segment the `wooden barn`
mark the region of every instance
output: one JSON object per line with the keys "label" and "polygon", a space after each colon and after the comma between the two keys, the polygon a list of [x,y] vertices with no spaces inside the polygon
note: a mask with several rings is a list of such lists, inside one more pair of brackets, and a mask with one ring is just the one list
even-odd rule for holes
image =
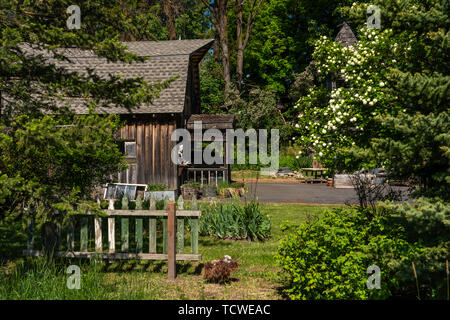
{"label": "wooden barn", "polygon": [[[207,39],[194,40],[150,41],[126,42],[128,50],[140,56],[149,56],[148,61],[130,64],[120,62],[116,63],[109,62],[88,51],[70,50],[69,58],[77,63],[59,62],[70,71],[85,72],[86,68],[92,68],[98,76],[106,77],[110,74],[121,74],[123,78],[142,77],[150,82],[162,81],[178,77],[175,81],[171,82],[168,89],[161,91],[159,96],[149,105],[143,105],[131,112],[124,108],[113,107],[97,109],[99,113],[119,114],[121,118],[126,121],[126,126],[121,129],[120,136],[123,141],[123,149],[127,156],[129,167],[126,171],[118,173],[116,180],[121,183],[134,184],[164,184],[170,189],[178,189],[192,173],[197,170],[200,176],[208,177],[209,181],[201,180],[201,183],[217,183],[222,180],[229,180],[229,166],[224,165],[179,167],[171,161],[171,151],[175,144],[170,138],[173,131],[178,128],[186,128],[192,116],[201,112],[200,95],[199,64],[215,40]],[[234,115],[216,116],[201,115],[201,120],[206,122],[208,128],[214,127],[220,129],[232,128],[234,124]],[[79,114],[89,113],[81,99],[71,99],[70,104],[74,111]]]}

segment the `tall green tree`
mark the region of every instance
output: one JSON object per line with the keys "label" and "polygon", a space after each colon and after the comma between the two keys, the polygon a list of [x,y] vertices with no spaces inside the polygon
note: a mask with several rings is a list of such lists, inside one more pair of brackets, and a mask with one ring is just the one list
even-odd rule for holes
{"label": "tall green tree", "polygon": [[324,163],[337,169],[351,171],[361,167],[384,166],[392,178],[410,180],[418,187],[418,194],[439,196],[447,200],[450,193],[450,160],[449,145],[450,141],[449,96],[449,21],[448,16],[449,2],[445,0],[410,1],[393,1],[381,0],[372,2],[381,9],[381,29],[369,29],[365,26],[368,16],[367,11],[369,4],[359,3],[341,10],[359,26],[359,40],[354,48],[345,48],[327,37],[317,40],[313,57],[318,61],[316,71],[322,75],[322,81],[339,76],[345,81],[345,85],[328,93],[323,86],[313,86],[308,95],[300,99],[297,106],[300,111],[297,125],[300,143],[306,148],[313,148]]}
{"label": "tall green tree", "polygon": [[[110,174],[124,168],[123,157],[120,153],[114,134],[120,127],[118,120],[113,116],[102,116],[94,114],[96,107],[114,105],[132,109],[144,103],[149,103],[166,84],[149,84],[143,78],[126,79],[116,76],[106,79],[99,77],[89,70],[84,74],[74,73],[54,64],[56,60],[71,62],[69,47],[89,50],[111,61],[121,61],[127,63],[138,63],[146,59],[128,52],[120,40],[128,30],[130,21],[121,1],[77,1],[81,15],[81,29],[68,29],[67,21],[72,12],[67,13],[67,8],[74,3],[65,0],[31,1],[5,0],[0,3],[0,181],[0,218],[28,218],[32,215],[40,221],[56,222],[55,209],[71,213],[82,211],[88,206],[93,207],[90,195],[94,187],[107,181]],[[73,115],[64,97],[82,98],[91,113],[85,116]],[[24,210],[25,206],[35,210]]]}
{"label": "tall green tree", "polygon": [[202,4],[201,0],[184,0],[184,2],[180,9],[181,11],[180,15],[176,19],[176,29],[177,37],[183,39],[211,38],[214,38],[214,31],[212,28],[212,19],[211,15],[207,14]]}
{"label": "tall green tree", "polygon": [[336,9],[353,1],[332,1],[326,0],[312,1],[306,0],[302,1],[296,0],[267,0],[262,4],[260,14],[256,17],[252,36],[246,50],[246,60],[244,66],[244,71],[247,83],[256,84],[274,90],[279,93],[279,97],[286,99],[289,88],[294,79],[294,74],[303,71],[310,61],[314,47],[312,42],[320,35],[331,35],[336,31],[336,26],[342,22],[342,18]]}

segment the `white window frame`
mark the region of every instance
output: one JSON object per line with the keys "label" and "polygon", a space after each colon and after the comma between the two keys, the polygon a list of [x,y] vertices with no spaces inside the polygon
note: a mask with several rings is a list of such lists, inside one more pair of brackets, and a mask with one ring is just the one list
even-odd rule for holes
{"label": "white window frame", "polygon": [[[136,191],[132,194],[134,195],[132,201],[136,196],[137,188],[140,187],[145,187],[144,192],[148,191],[147,190],[147,185],[145,184],[137,184],[119,183],[110,183],[105,187],[104,194],[104,199],[107,200],[111,199],[116,200],[121,200],[115,197],[117,191],[117,187],[122,185],[125,186],[124,194],[127,194],[128,188],[130,186],[136,187],[135,190]],[[112,186],[110,185],[116,186],[114,193],[114,197],[110,198],[107,198],[107,194],[109,186]]]}

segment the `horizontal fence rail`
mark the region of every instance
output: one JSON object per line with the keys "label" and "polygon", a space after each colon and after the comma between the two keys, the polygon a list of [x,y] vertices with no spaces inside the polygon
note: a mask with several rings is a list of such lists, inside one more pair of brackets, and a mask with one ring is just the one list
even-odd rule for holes
{"label": "horizontal fence rail", "polygon": [[[150,201],[149,210],[143,210],[140,198],[136,199],[136,210],[128,210],[128,200],[125,196],[122,201],[122,210],[114,210],[114,201],[110,200],[108,210],[104,210],[106,217],[101,217],[81,214],[77,228],[71,223],[67,228],[67,250],[56,252],[54,256],[72,258],[86,258],[97,257],[108,260],[125,259],[160,260],[170,260],[170,252],[169,233],[173,231],[175,238],[173,245],[175,251],[175,260],[201,261],[202,256],[198,252],[198,221],[202,211],[196,210],[198,207],[196,199],[192,200],[191,210],[184,210],[184,201],[181,195],[178,199],[174,217],[173,230],[169,230],[168,221],[170,213],[168,197],[164,198],[164,210],[156,210],[156,202],[152,194]],[[33,223],[31,222],[27,229],[28,234],[27,249],[22,252],[25,256],[41,256],[45,253],[41,250],[34,250],[35,237]],[[190,221],[191,253],[185,253],[185,217],[189,217]],[[130,219],[134,219],[134,243],[133,250],[130,250]],[[157,252],[158,229],[157,224],[161,220],[159,233],[160,237],[162,232],[162,252]],[[148,252],[143,252],[144,246],[144,234],[148,234]],[[94,246],[95,251],[88,251],[89,243]],[[103,222],[107,222],[107,233],[102,226]],[[116,230],[120,230],[120,241],[117,235]],[[144,229],[144,224],[148,225],[148,229]],[[107,241],[107,250],[103,249]],[[120,251],[116,246],[119,241]],[[93,239],[88,236],[92,234],[93,227]],[[115,225],[120,219],[120,225]],[[77,247],[74,240],[78,240]],[[79,250],[75,251],[76,246]]]}

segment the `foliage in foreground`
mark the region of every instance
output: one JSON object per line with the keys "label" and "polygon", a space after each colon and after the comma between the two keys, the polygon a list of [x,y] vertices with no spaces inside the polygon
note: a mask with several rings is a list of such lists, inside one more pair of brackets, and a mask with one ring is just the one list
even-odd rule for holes
{"label": "foliage in foreground", "polygon": [[[417,297],[428,299],[443,299],[447,297],[446,269],[445,264],[450,252],[449,221],[450,204],[426,199],[418,201],[413,205],[406,204],[398,205],[387,203],[381,206],[377,214],[373,216],[356,208],[340,208],[327,212],[322,219],[305,221],[294,233],[288,235],[282,240],[276,257],[283,270],[286,283],[285,293],[292,299],[381,299],[393,297]],[[381,289],[368,290],[367,285],[367,268],[372,265],[377,265],[381,271]],[[412,267],[414,261],[417,272],[418,291]]]}
{"label": "foliage in foreground", "polygon": [[[121,299],[148,299],[156,296],[161,288],[153,283],[144,281],[147,277],[146,273],[137,272],[129,278],[122,277],[116,280],[109,273],[105,272],[105,263],[95,259],[85,260],[46,260],[44,257],[17,260],[15,264],[5,271],[0,273],[0,300],[94,300]],[[67,282],[72,273],[67,273],[67,267],[72,264],[80,267],[80,289],[68,289]]]}
{"label": "foliage in foreground", "polygon": [[271,227],[271,223],[268,217],[262,213],[257,202],[249,202],[244,204],[234,201],[229,203],[225,202],[221,202],[201,205],[202,215],[199,221],[199,231],[200,235],[207,235],[216,237],[220,239],[247,239],[252,241],[259,240],[264,240],[270,237]]}
{"label": "foliage in foreground", "polygon": [[[76,63],[69,58],[71,51],[66,48],[78,48],[84,50],[91,50],[97,55],[111,62],[138,63],[147,60],[128,51],[118,37],[129,31],[131,21],[118,11],[122,3],[118,1],[78,1],[77,5],[82,9],[82,29],[67,29],[67,8],[73,4],[70,0],[46,1],[31,1],[1,0],[0,5],[0,116],[0,218],[25,222],[30,218],[35,219],[37,224],[50,223],[54,225],[59,222],[61,214],[55,214],[58,209],[66,218],[76,212],[83,213],[89,207],[94,212],[96,207],[92,193],[97,186],[108,182],[111,175],[125,168],[125,159],[117,145],[115,134],[122,127],[116,115],[100,116],[94,112],[97,107],[119,106],[130,110],[144,103],[150,103],[166,85],[149,83],[141,77],[125,79],[119,76],[100,77],[90,69],[78,73],[69,68],[64,68],[60,62]],[[72,101],[68,97],[79,100],[88,111],[89,115],[77,115],[68,107]]]}
{"label": "foliage in foreground", "polygon": [[16,266],[14,266],[10,273],[1,273],[0,278],[2,285],[0,288],[0,299],[5,299],[9,300],[18,299],[78,299],[82,298],[93,299],[103,299],[107,298],[107,291],[101,284],[101,274],[95,264],[87,265],[81,273],[81,277],[82,288],[79,290],[71,290],[67,288],[65,279],[70,276],[65,274],[66,269],[63,264],[41,258],[35,258],[31,260],[19,260]]}

